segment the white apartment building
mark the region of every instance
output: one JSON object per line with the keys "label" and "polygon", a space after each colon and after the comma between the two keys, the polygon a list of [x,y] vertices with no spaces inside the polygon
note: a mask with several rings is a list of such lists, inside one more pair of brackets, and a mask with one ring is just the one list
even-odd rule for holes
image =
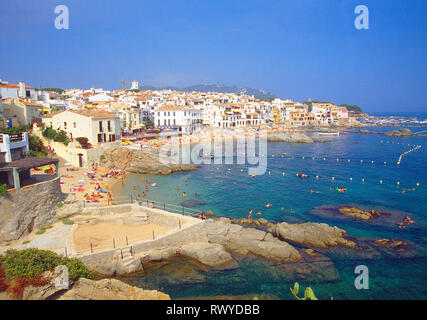
{"label": "white apartment building", "polygon": [[185,133],[198,132],[201,128],[201,111],[199,110],[182,107],[164,105],[157,109],[154,114],[154,122],[155,126],[159,127],[174,128],[179,132]]}

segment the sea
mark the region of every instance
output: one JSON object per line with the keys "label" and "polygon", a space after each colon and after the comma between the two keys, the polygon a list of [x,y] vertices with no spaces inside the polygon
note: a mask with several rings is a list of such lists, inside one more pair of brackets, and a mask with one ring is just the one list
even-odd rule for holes
{"label": "sea", "polygon": [[[247,218],[249,210],[253,210],[254,216],[277,222],[301,223],[306,222],[319,222],[344,229],[351,236],[364,241],[383,238],[405,240],[411,245],[411,255],[354,256],[337,252],[322,251],[333,263],[336,275],[330,279],[323,277],[288,277],[280,266],[255,257],[239,260],[240,268],[232,270],[210,270],[196,267],[185,259],[177,258],[146,271],[144,275],[122,279],[130,284],[147,289],[161,290],[169,294],[171,299],[220,296],[269,296],[280,299],[295,299],[290,291],[296,281],[303,289],[309,285],[319,299],[427,299],[427,293],[427,160],[427,137],[420,136],[402,137],[393,137],[380,134],[364,134],[347,132],[331,138],[331,142],[304,144],[269,142],[266,155],[267,167],[265,174],[252,177],[248,174],[249,164],[203,164],[196,170],[165,175],[128,175],[124,185],[116,185],[114,192],[126,196],[136,196],[133,186],[143,186],[142,177],[156,183],[158,187],[149,187],[146,198],[159,203],[180,207],[183,201],[182,192],[187,192],[186,200],[197,200],[202,202],[191,210],[212,211],[215,215],[233,218]],[[364,222],[330,213],[340,205],[355,205],[369,210],[373,209],[392,214],[384,223]],[[357,289],[358,274],[354,271],[360,265],[367,266],[369,284],[368,288]],[[364,128],[373,131],[385,131],[408,128],[413,132],[421,132],[427,127],[374,127]],[[414,222],[400,229],[396,223],[407,214]],[[426,113],[405,115],[423,120],[427,118]],[[308,174],[308,178],[299,178],[300,173]],[[346,188],[346,192],[338,192],[336,188]],[[403,154],[401,164],[397,164],[399,157]],[[264,207],[268,203],[272,205],[268,208]],[[262,216],[256,216],[259,210]]]}

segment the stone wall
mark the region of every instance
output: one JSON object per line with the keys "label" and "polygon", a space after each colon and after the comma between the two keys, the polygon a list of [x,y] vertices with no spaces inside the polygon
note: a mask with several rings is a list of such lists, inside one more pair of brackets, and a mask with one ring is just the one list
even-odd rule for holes
{"label": "stone wall", "polygon": [[57,203],[63,201],[65,197],[60,188],[59,177],[54,179],[31,185],[22,187],[21,189],[8,191],[5,195],[0,195],[0,242],[5,241],[16,240],[29,233],[35,228],[51,223],[56,220]]}

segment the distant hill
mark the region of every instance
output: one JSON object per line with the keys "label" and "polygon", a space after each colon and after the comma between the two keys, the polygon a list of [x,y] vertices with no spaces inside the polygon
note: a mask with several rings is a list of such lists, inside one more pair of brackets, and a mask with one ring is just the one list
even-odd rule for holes
{"label": "distant hill", "polygon": [[252,95],[259,99],[266,100],[271,100],[277,97],[269,92],[262,90],[245,87],[230,86],[214,84],[200,84],[196,85],[188,86],[183,88],[173,87],[167,87],[157,88],[148,85],[139,87],[142,90],[167,90],[167,89],[179,91],[190,91],[209,92],[230,93]]}

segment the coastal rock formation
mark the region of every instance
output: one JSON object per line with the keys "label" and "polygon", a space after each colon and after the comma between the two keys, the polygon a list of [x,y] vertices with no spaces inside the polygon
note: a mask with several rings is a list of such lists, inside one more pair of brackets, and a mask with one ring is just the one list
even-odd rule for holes
{"label": "coastal rock formation", "polygon": [[59,177],[52,180],[25,187],[18,190],[9,191],[4,195],[0,197],[0,242],[7,241],[16,240],[32,232],[34,228],[46,225],[55,221],[56,219],[57,203],[63,201],[65,197],[61,190]]}
{"label": "coastal rock formation", "polygon": [[354,207],[340,206],[338,210],[339,212],[340,213],[346,216],[355,218],[360,220],[367,221],[371,220],[374,218],[382,216],[389,216],[390,214],[391,213],[384,212],[380,212],[376,210],[367,211]]}
{"label": "coastal rock formation", "polygon": [[[201,263],[207,266],[212,267],[220,267],[224,266],[233,262],[232,256],[226,251],[222,245],[205,242],[199,242],[195,243],[190,243],[185,245],[181,247],[180,254],[197,260]],[[229,267],[233,268],[237,268],[239,264],[233,264]]]}
{"label": "coastal rock formation", "polygon": [[189,171],[197,168],[197,166],[193,164],[183,164],[177,163],[170,159],[164,156],[146,151],[130,149],[126,147],[116,146],[104,151],[104,158],[101,162],[102,167],[114,167],[122,169],[128,172],[143,174],[168,174],[181,171]]}
{"label": "coastal rock formation", "polygon": [[314,142],[314,140],[310,137],[302,133],[298,133],[294,132],[295,133],[274,132],[275,133],[270,132],[267,137],[267,141],[272,142],[282,142],[295,143],[310,144]]}
{"label": "coastal rock formation", "polygon": [[411,132],[411,130],[404,128],[403,129],[390,131],[384,133],[385,135],[390,136],[411,136],[415,134]]}
{"label": "coastal rock formation", "polygon": [[334,227],[330,227],[329,225],[322,223],[315,223],[307,222],[309,223],[289,224],[285,222],[276,225],[271,229],[279,238],[289,242],[310,247],[321,248],[326,248],[338,246],[356,247],[356,243],[343,237],[347,235],[345,230]]}
{"label": "coastal rock formation", "polygon": [[59,298],[58,300],[170,300],[169,295],[155,290],[146,290],[128,285],[121,281],[114,279],[105,279],[97,281],[81,278],[77,282],[74,286]]}
{"label": "coastal rock formation", "polygon": [[222,244],[226,249],[239,254],[244,255],[251,253],[257,256],[278,261],[299,261],[302,259],[299,252],[289,244],[274,237],[270,234],[263,231],[252,228],[244,228],[236,224],[232,224],[230,219],[222,218],[216,221],[212,219],[206,221],[206,229],[209,240],[209,242]]}
{"label": "coastal rock formation", "polygon": [[205,205],[205,202],[198,200],[190,199],[192,200],[188,200],[181,202],[181,206],[189,208],[191,208],[199,206]]}

